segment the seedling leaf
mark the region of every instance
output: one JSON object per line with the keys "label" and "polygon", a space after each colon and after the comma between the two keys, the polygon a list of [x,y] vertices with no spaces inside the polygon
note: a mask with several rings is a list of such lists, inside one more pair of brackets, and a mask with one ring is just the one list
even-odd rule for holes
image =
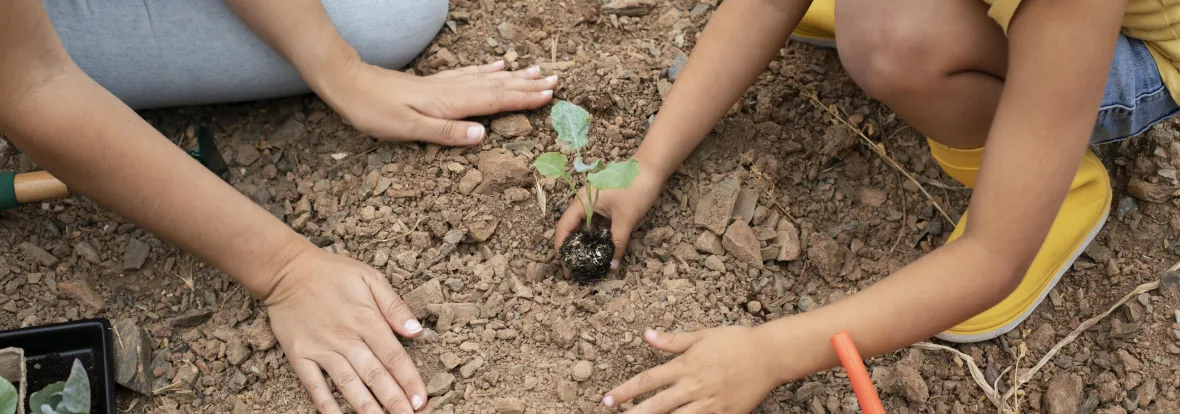
{"label": "seedling leaf", "polygon": [[65,384],[62,403],[60,407],[71,413],[78,414],[83,414],[88,413],[91,401],[91,393],[89,380],[85,369],[79,360],[75,359],[69,376]]}
{"label": "seedling leaf", "polygon": [[48,385],[40,391],[35,392],[30,396],[29,401],[32,414],[60,414],[54,408],[59,406],[62,400],[62,392],[65,387],[65,382],[57,382]]}
{"label": "seedling leaf", "polygon": [[543,176],[559,178],[568,176],[566,166],[568,161],[565,155],[558,152],[550,152],[539,155],[532,165]]}
{"label": "seedling leaf", "polygon": [[588,144],[588,137],[590,118],[590,114],[580,107],[567,101],[559,101],[551,108],[551,121],[558,134],[558,140],[564,143],[571,149],[576,150]]}
{"label": "seedling leaf", "polygon": [[8,381],[4,378],[0,377],[0,414],[14,414],[18,403],[18,393],[16,388]]}
{"label": "seedling leaf", "polygon": [[590,171],[598,169],[602,164],[601,160],[597,160],[592,164],[588,165],[584,163],[580,157],[575,159],[574,164],[574,170],[580,173],[584,173]]}
{"label": "seedling leaf", "polygon": [[612,162],[600,171],[588,174],[587,179],[595,189],[619,189],[628,187],[638,175],[639,171],[638,161],[633,158],[625,162]]}

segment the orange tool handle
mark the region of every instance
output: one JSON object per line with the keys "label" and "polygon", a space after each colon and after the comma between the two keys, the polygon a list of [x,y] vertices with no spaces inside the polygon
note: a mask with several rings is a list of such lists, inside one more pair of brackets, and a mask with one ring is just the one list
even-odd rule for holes
{"label": "orange tool handle", "polygon": [[884,408],[861,357],[848,333],[842,331],[831,338],[831,342],[847,374],[863,414],[885,414]]}

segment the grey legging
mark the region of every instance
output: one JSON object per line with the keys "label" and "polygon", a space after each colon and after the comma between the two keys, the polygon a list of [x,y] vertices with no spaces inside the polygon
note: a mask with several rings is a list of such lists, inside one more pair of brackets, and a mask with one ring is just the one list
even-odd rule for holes
{"label": "grey legging", "polygon": [[[130,106],[137,109],[254,100],[294,95],[311,91],[295,69],[262,41],[220,0],[42,0],[69,55],[87,74]],[[338,31],[357,50],[364,61],[389,68],[402,68],[425,48],[442,27],[448,12],[448,0],[323,0],[324,7]]]}

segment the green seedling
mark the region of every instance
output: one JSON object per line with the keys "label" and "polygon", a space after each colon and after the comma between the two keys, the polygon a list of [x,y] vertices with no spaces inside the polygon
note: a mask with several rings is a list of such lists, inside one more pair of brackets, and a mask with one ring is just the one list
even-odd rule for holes
{"label": "green seedling", "polygon": [[605,164],[598,160],[590,164],[584,162],[581,155],[581,149],[589,143],[590,114],[582,108],[567,101],[558,101],[551,110],[551,122],[558,135],[557,140],[576,153],[572,172],[581,175],[586,190],[584,196],[577,193],[577,184],[568,167],[567,156],[559,152],[550,152],[540,155],[532,165],[543,176],[561,179],[571,188],[586,214],[585,231],[590,231],[593,214],[600,191],[604,189],[620,189],[628,187],[635,179],[639,172],[638,160],[632,159],[622,162],[613,162]]}
{"label": "green seedling", "polygon": [[19,402],[18,391],[7,379],[0,377],[0,414],[13,414],[16,412],[16,408]]}
{"label": "green seedling", "polygon": [[28,398],[32,414],[89,414],[91,402],[91,393],[89,380],[85,370],[80,361],[75,359],[72,366],[70,375],[65,382],[58,382],[50,384],[41,390],[34,393]]}

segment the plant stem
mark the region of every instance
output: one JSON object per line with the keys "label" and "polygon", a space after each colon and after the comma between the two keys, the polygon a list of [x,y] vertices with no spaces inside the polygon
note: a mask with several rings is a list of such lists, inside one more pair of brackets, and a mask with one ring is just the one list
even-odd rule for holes
{"label": "plant stem", "polygon": [[591,184],[587,181],[585,186],[586,190],[586,195],[590,208],[586,210],[586,223],[583,231],[589,232],[591,229],[592,217],[593,217],[597,199],[595,196],[596,191]]}

